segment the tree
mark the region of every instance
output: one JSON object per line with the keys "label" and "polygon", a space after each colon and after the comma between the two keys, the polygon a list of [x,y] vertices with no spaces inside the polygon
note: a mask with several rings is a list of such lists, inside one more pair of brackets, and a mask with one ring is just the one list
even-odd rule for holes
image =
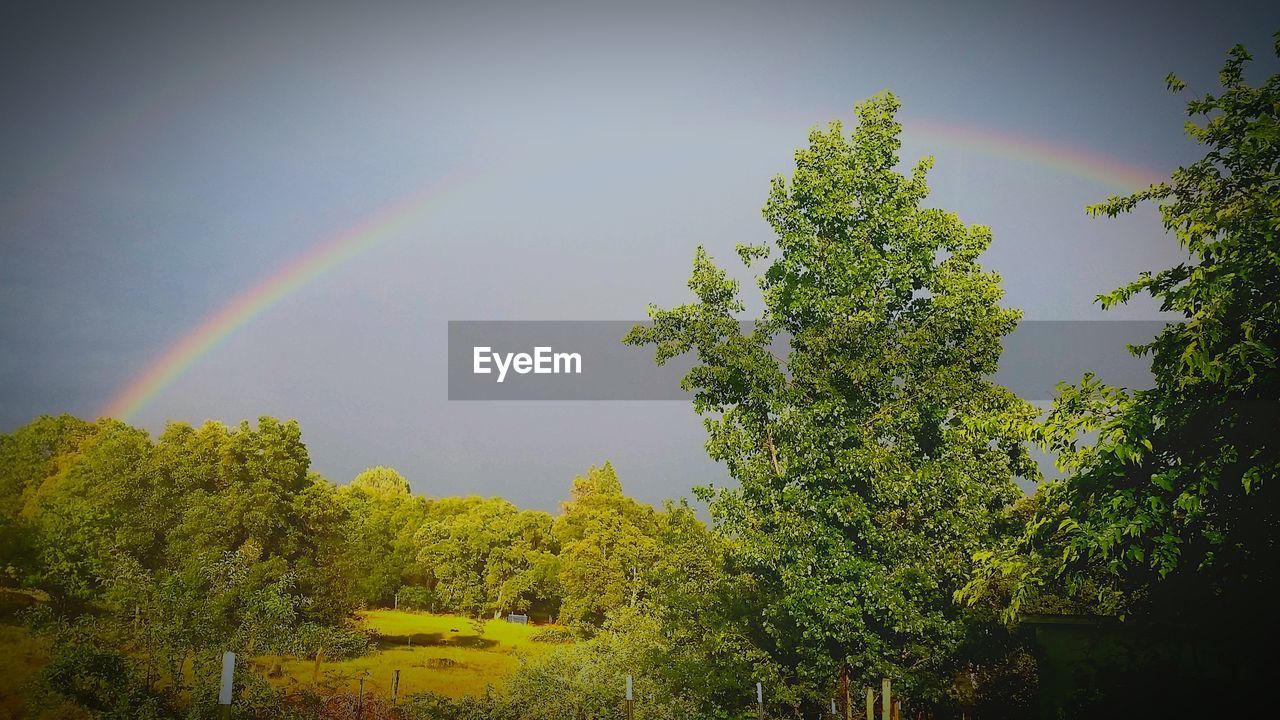
{"label": "tree", "polygon": [[0,499],[4,513],[16,516],[22,513],[31,493],[35,493],[46,479],[57,474],[59,461],[75,451],[78,446],[97,431],[98,426],[68,415],[54,416],[42,416],[9,434],[0,435]]}
{"label": "tree", "polygon": [[523,510],[510,519],[507,529],[507,543],[494,548],[489,557],[485,574],[485,584],[489,594],[495,619],[510,611],[526,613],[536,608],[551,617],[558,609],[560,590],[558,579],[559,566],[558,547],[552,532],[553,519],[547,512]]}
{"label": "tree", "polygon": [[[145,510],[154,478],[148,471],[151,444],[146,433],[114,420],[101,420],[90,426],[58,421],[59,432],[72,427],[71,433],[61,438],[73,442],[47,445],[48,461],[29,468],[37,470],[22,481],[25,489],[19,514],[36,534],[35,548],[39,554],[40,584],[62,601],[87,602],[99,592],[117,554],[153,557],[160,546]],[[47,419],[16,433],[14,439],[50,428]]]}
{"label": "tree", "polygon": [[[791,179],[775,178],[764,212],[777,237],[772,246],[741,246],[738,253],[748,266],[769,262],[757,276],[765,308],[752,329],[739,328],[744,308],[738,285],[699,247],[689,285],[698,301],[668,310],[650,307],[651,324],[632,328],[625,341],[655,346],[657,363],[694,352],[698,364],[683,380],[708,431],[708,454],[725,465],[739,487],[705,490],[716,529],[730,540],[733,560],[756,579],[759,606],[755,642],[772,657],[796,692],[796,702],[822,703],[843,664],[866,680],[891,674],[917,698],[940,697],[949,661],[963,631],[951,593],[960,586],[997,513],[1020,494],[1013,477],[1037,474],[1021,442],[1035,409],[988,379],[998,366],[1002,337],[1013,329],[1020,314],[1000,306],[1000,279],[977,262],[992,238],[987,227],[965,225],[952,213],[923,206],[931,158],[922,160],[907,177],[899,173],[898,100],[885,93],[857,106],[858,126],[848,137],[839,122],[812,132]],[[790,342],[785,367],[770,346]]]}
{"label": "tree", "polygon": [[771,703],[778,699],[778,684],[771,681],[781,675],[752,640],[751,631],[759,614],[751,578],[732,566],[726,541],[705,526],[687,503],[667,503],[660,517],[660,527],[656,538],[659,548],[657,560],[648,570],[649,595],[639,609],[624,608],[611,614],[605,632],[613,637],[613,647],[625,650],[627,664],[654,686],[658,697],[680,699],[694,706],[694,710],[682,714],[687,717],[730,717],[740,713],[750,696],[752,677],[769,682]]}
{"label": "tree", "polygon": [[[1280,558],[1275,531],[1280,524],[1276,411],[1280,404],[1280,311],[1280,258],[1275,241],[1280,224],[1280,118],[1280,74],[1255,87],[1243,80],[1249,54],[1240,45],[1232,49],[1220,74],[1221,91],[1189,101],[1187,134],[1206,149],[1204,158],[1172,173],[1170,181],[1089,208],[1091,214],[1115,217],[1149,201],[1158,205],[1164,227],[1189,254],[1186,262],[1150,273],[1098,299],[1106,309],[1144,292],[1159,301],[1162,310],[1182,316],[1134,353],[1150,357],[1155,383],[1152,389],[1133,391],[1108,386],[1087,374],[1079,385],[1062,385],[1041,434],[1067,476],[1043,485],[1037,511],[1019,545],[985,554],[984,570],[966,594],[977,599],[993,584],[1008,583],[1008,619],[1046,593],[1089,591],[1109,600],[1103,610],[1160,625],[1157,634],[1175,635],[1197,649],[1204,673],[1215,664],[1221,676],[1246,689],[1258,678],[1259,647],[1268,650],[1277,630],[1271,611],[1280,597]],[[1167,86],[1177,93],[1185,85],[1171,74]]]}
{"label": "tree", "polygon": [[[149,698],[156,679],[172,697],[182,696],[190,675],[203,676],[223,650],[278,654],[305,646],[304,635],[322,634],[356,648],[364,639],[347,625],[352,609],[336,559],[345,517],[331,484],[308,471],[309,457],[297,423],[261,417],[256,428],[208,423],[198,429],[179,423],[170,424],[155,442],[143,431],[109,418],[90,423],[64,417],[43,418],[0,439],[0,480],[4,514],[0,534],[17,542],[14,555],[5,554],[5,576],[46,589],[54,601],[34,617],[36,629],[71,632],[75,642],[117,654],[146,681],[139,690]],[[86,673],[81,680],[92,683],[93,669],[73,663],[53,684],[75,684],[69,674]]]}
{"label": "tree", "polygon": [[623,606],[635,606],[644,596],[646,586],[644,575],[657,559],[658,551],[656,540],[659,518],[654,509],[625,496],[616,472],[607,460],[602,466],[589,468],[585,474],[575,478],[571,495],[554,527],[554,534],[561,547],[559,577],[562,594],[562,621],[597,628],[610,610]]}
{"label": "tree", "polygon": [[414,563],[417,550],[414,537],[425,516],[425,504],[421,498],[412,497],[409,482],[395,469],[379,466],[363,471],[354,478],[348,487],[339,490],[339,498],[348,515],[344,533],[346,541],[341,551],[345,571],[352,581],[352,590],[360,602],[370,607],[394,606],[397,593]]}
{"label": "tree", "polygon": [[548,514],[536,511],[521,511],[508,501],[498,498],[441,498],[428,503],[425,519],[416,533],[417,567],[439,604],[436,609],[465,613],[477,618],[488,613],[496,617],[511,609],[527,609],[536,601],[547,600],[546,565],[554,563],[555,548],[551,534],[552,519]]}
{"label": "tree", "polygon": [[410,496],[411,490],[409,482],[397,471],[392,468],[381,466],[376,466],[365,470],[358,474],[351,482],[351,488],[358,488],[376,496],[404,498]]}

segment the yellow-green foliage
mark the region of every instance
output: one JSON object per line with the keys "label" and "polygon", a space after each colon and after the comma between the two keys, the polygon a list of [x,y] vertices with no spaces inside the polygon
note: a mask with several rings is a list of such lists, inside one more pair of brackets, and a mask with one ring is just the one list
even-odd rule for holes
{"label": "yellow-green foliage", "polygon": [[[450,696],[482,695],[488,686],[498,687],[518,666],[520,659],[543,654],[557,646],[552,643],[533,642],[530,637],[547,626],[511,624],[501,620],[485,621],[482,633],[478,633],[472,621],[464,617],[388,610],[375,610],[361,613],[367,626],[377,633],[376,649],[367,655],[347,660],[321,663],[319,684],[322,688],[356,690],[362,677],[366,694],[389,697],[393,670],[400,669],[400,697],[417,692],[430,691]],[[281,686],[310,686],[315,674],[314,659],[286,659],[281,664],[282,675],[271,680]],[[269,671],[273,659],[261,658],[258,665]]]}

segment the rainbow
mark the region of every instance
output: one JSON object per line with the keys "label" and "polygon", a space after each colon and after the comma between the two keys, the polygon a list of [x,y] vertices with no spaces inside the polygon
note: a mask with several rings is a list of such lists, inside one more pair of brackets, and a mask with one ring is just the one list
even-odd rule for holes
{"label": "rainbow", "polygon": [[1145,188],[1162,180],[1164,176],[1149,169],[1085,149],[1052,143],[1037,138],[925,119],[905,117],[902,121],[905,137],[935,142],[981,153],[1031,163],[1095,182],[1125,192],[1131,192]]}
{"label": "rainbow", "polygon": [[470,185],[471,176],[459,176],[433,184],[383,208],[286,263],[239,294],[166,351],[111,400],[100,415],[128,421],[200,359],[229,337],[282,299],[380,242],[409,228],[426,214]]}
{"label": "rainbow", "polygon": [[[383,240],[406,229],[463,187],[456,180],[434,184],[378,211],[285,264],[244,291],[176,343],[134,379],[105,406],[102,415],[128,421],[202,358],[235,332],[287,296]],[[905,135],[997,156],[1033,163],[1124,191],[1135,191],[1158,181],[1158,173],[1093,152],[1052,144],[1042,140],[945,123],[907,118],[903,120]]]}

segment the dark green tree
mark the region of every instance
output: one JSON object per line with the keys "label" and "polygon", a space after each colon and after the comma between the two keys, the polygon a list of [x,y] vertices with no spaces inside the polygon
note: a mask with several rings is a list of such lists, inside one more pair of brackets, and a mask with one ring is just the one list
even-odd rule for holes
{"label": "dark green tree", "polygon": [[[1102,610],[1163,628],[1152,633],[1177,638],[1198,650],[1197,667],[1249,688],[1277,630],[1272,610],[1280,599],[1280,569],[1277,413],[1280,408],[1280,253],[1277,244],[1280,216],[1280,74],[1254,86],[1244,80],[1250,55],[1239,45],[1231,50],[1220,75],[1221,89],[1188,102],[1187,134],[1206,151],[1203,159],[1174,171],[1169,182],[1088,208],[1092,214],[1114,217],[1148,202],[1157,204],[1164,227],[1188,254],[1186,262],[1150,273],[1098,299],[1107,309],[1145,292],[1180,319],[1134,353],[1150,357],[1155,383],[1152,389],[1133,391],[1108,386],[1088,374],[1079,385],[1063,385],[1040,434],[1067,476],[1045,484],[1024,538],[1018,545],[985,554],[983,572],[965,594],[975,600],[997,587],[1006,593],[1009,620],[1051,593],[1092,596]],[[1166,83],[1176,93],[1185,85],[1171,74]]]}

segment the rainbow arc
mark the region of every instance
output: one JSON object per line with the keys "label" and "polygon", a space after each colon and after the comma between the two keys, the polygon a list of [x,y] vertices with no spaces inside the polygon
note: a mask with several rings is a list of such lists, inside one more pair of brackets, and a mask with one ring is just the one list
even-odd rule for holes
{"label": "rainbow arc", "polygon": [[[476,183],[484,176],[474,175],[450,179],[411,194],[343,230],[281,266],[255,284],[247,288],[164,351],[162,355],[125,386],[102,410],[102,415],[129,421],[220,343],[288,295],[309,284],[386,239],[413,227],[430,213]],[[1135,191],[1160,180],[1152,171],[1090,151],[1056,145],[1038,139],[939,122],[908,118],[903,121],[906,136],[1028,162],[1093,181],[1122,192]]]}

